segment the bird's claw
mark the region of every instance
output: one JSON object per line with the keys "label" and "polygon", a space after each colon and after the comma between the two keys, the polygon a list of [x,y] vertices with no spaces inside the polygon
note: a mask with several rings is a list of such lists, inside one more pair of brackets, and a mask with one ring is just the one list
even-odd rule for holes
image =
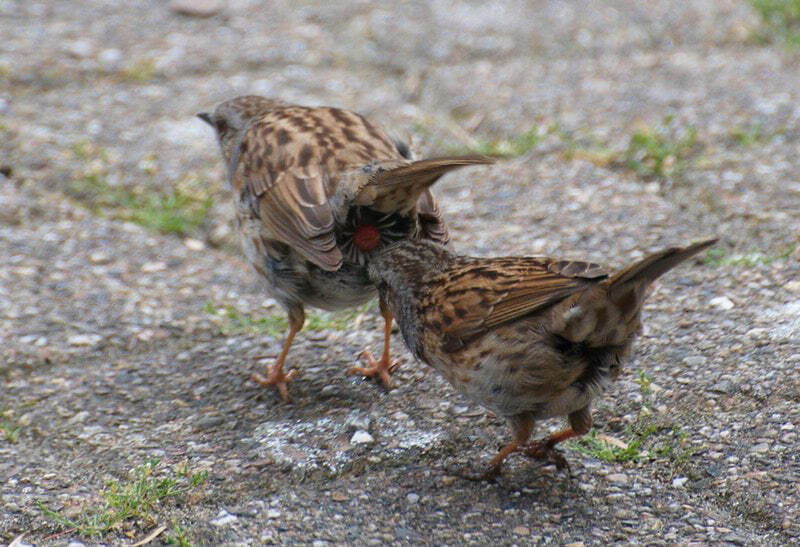
{"label": "bird's claw", "polygon": [[398,361],[394,361],[387,359],[376,360],[369,350],[364,350],[358,356],[359,359],[365,359],[368,365],[364,367],[352,367],[347,371],[347,375],[358,375],[366,377],[379,377],[386,389],[391,389],[391,375],[399,365]]}
{"label": "bird's claw", "polygon": [[284,402],[292,402],[288,392],[287,384],[293,380],[297,375],[298,371],[294,369],[285,374],[281,368],[276,367],[268,370],[266,377],[259,373],[252,373],[251,379],[262,386],[266,387],[271,386],[275,386],[278,391],[281,398]]}

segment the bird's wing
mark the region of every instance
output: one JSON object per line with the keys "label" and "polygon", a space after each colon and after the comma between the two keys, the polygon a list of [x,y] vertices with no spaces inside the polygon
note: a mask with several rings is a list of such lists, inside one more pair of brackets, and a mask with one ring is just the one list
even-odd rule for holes
{"label": "bird's wing", "polygon": [[315,156],[319,152],[306,142],[286,141],[286,133],[267,123],[254,123],[248,128],[239,151],[240,157],[234,176],[241,179],[234,186],[239,188],[241,201],[247,201],[262,224],[262,231],[266,237],[284,242],[309,261],[328,271],[338,270],[344,258],[336,245],[334,233],[334,219],[328,200],[331,190],[331,184],[325,170]]}
{"label": "bird's wing", "polygon": [[442,323],[441,328],[446,343],[459,347],[468,339],[485,333],[499,326],[544,309],[585,288],[607,278],[605,272],[597,265],[585,262],[559,261],[543,258],[510,257],[490,259],[468,259],[456,267],[434,277],[429,285],[430,289],[423,305],[424,309],[435,309]]}

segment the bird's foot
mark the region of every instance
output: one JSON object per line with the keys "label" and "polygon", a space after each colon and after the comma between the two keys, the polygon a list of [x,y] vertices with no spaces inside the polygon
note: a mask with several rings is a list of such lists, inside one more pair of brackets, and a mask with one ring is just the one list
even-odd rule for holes
{"label": "bird's foot", "polygon": [[555,465],[558,470],[565,470],[570,471],[570,466],[566,459],[553,445],[549,438],[544,440],[532,442],[521,448],[521,451],[530,457],[535,459],[544,460]]}
{"label": "bird's foot", "polygon": [[386,357],[379,360],[374,359],[374,358],[369,350],[363,350],[358,358],[364,358],[367,362],[367,366],[363,367],[352,367],[347,371],[347,375],[358,375],[366,377],[378,377],[381,381],[386,389],[391,389],[391,373],[398,367],[399,363],[391,360]]}
{"label": "bird's foot", "polygon": [[502,467],[499,463],[495,465],[489,465],[483,472],[476,471],[469,466],[467,466],[462,469],[453,472],[453,475],[466,480],[478,482],[489,481],[494,481],[500,476]]}
{"label": "bird's foot", "polygon": [[259,373],[252,373],[251,379],[262,386],[266,387],[270,386],[274,386],[278,391],[282,400],[287,403],[291,401],[288,391],[287,384],[293,380],[297,375],[297,370],[291,370],[286,374],[279,365],[268,369],[266,377]]}

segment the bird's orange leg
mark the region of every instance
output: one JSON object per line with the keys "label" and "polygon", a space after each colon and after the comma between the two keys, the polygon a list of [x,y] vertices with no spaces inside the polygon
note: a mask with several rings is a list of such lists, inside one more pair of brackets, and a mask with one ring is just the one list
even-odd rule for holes
{"label": "bird's orange leg", "polygon": [[592,423],[590,410],[588,406],[569,414],[568,418],[571,427],[567,429],[555,433],[543,440],[533,442],[521,448],[524,453],[533,458],[546,460],[555,464],[558,469],[565,469],[569,470],[569,464],[562,454],[555,449],[556,445],[566,440],[580,436],[588,432]]}
{"label": "bird's orange leg", "polygon": [[288,392],[287,384],[295,378],[297,374],[297,370],[292,370],[284,374],[283,366],[290,347],[296,334],[303,328],[305,317],[302,307],[298,308],[290,308],[289,313],[289,331],[281,352],[272,366],[267,368],[265,376],[259,373],[253,373],[250,378],[264,387],[271,386],[276,386],[281,398],[284,402],[291,402]]}
{"label": "bird's orange leg", "polygon": [[480,481],[496,479],[499,475],[504,461],[509,455],[522,450],[527,446],[526,444],[533,430],[534,421],[527,413],[515,416],[511,416],[508,420],[511,427],[514,439],[503,447],[498,452],[489,462],[488,466],[484,472],[476,474],[467,471],[461,473],[461,477],[471,480]]}
{"label": "bird's orange leg", "polygon": [[563,455],[554,448],[557,444],[566,440],[579,436],[579,434],[571,428],[555,433],[543,440],[533,442],[520,448],[527,456],[537,459],[546,460],[555,464],[557,469],[565,469],[569,470],[569,464]]}
{"label": "bird's orange leg", "polygon": [[384,346],[382,356],[380,360],[375,360],[370,351],[366,349],[360,353],[359,357],[367,360],[367,367],[352,367],[347,371],[347,375],[359,375],[367,377],[379,377],[386,389],[391,389],[391,380],[390,375],[398,366],[397,361],[390,360],[390,344],[393,315],[387,304],[380,298],[380,310],[385,322],[384,329]]}

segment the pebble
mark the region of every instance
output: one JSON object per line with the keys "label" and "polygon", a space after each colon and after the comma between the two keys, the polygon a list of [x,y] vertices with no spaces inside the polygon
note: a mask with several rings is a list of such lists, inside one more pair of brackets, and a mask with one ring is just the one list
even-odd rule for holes
{"label": "pebble", "polygon": [[90,346],[94,345],[98,343],[102,340],[102,336],[94,334],[89,335],[74,335],[69,337],[67,341],[69,345],[76,346]]}
{"label": "pebble", "polygon": [[688,482],[688,478],[686,477],[677,477],[672,480],[672,486],[677,488],[681,488]]}
{"label": "pebble", "polygon": [[220,3],[216,0],[173,0],[170,4],[170,9],[174,12],[182,15],[201,18],[210,17],[216,14],[220,11],[221,7]]}
{"label": "pebble", "polygon": [[724,296],[719,296],[721,297],[716,297],[710,300],[709,303],[712,306],[717,308],[721,310],[729,310],[735,307],[735,305],[729,298]]}
{"label": "pebble", "polygon": [[110,48],[102,50],[98,56],[98,61],[103,68],[107,70],[114,70],[118,68],[123,58],[122,52],[116,48]]}
{"label": "pebble", "polygon": [[629,478],[625,474],[617,473],[613,473],[606,476],[606,479],[611,482],[621,484],[627,484]]}
{"label": "pebble", "polygon": [[68,42],[65,46],[65,50],[70,55],[77,58],[85,58],[91,55],[93,50],[92,43],[86,40],[75,40],[77,41]]}
{"label": "pebble", "polygon": [[105,264],[111,262],[111,257],[106,252],[102,251],[96,251],[89,254],[89,259],[92,264]]}
{"label": "pebble", "polygon": [[155,262],[147,262],[141,266],[141,271],[145,273],[152,273],[160,271],[166,270],[167,266],[165,262],[159,261]]}
{"label": "pebble", "polygon": [[784,288],[790,292],[800,293],[800,281],[790,281],[784,285]]}
{"label": "pebble", "polygon": [[526,536],[530,534],[530,530],[528,527],[524,526],[516,526],[512,531],[515,535],[524,536]]}
{"label": "pebble", "polygon": [[755,453],[764,453],[769,451],[770,447],[770,446],[767,442],[763,442],[755,445],[751,448],[750,452]]}
{"label": "pebble", "polygon": [[406,497],[407,501],[411,504],[415,504],[419,502],[420,497],[418,494],[414,493],[408,493]]}
{"label": "pebble", "polygon": [[366,431],[362,430],[357,430],[353,435],[350,440],[350,444],[369,444],[374,442],[374,439],[372,435]]}
{"label": "pebble", "polygon": [[205,249],[205,242],[196,239],[188,238],[184,240],[184,245],[189,249],[193,251],[201,251]]}
{"label": "pebble", "polygon": [[210,521],[210,524],[220,527],[225,526],[238,520],[239,518],[223,509],[221,509],[218,514],[216,518]]}
{"label": "pebble", "polygon": [[269,509],[267,512],[267,518],[272,519],[277,519],[281,517],[282,515],[281,511],[276,509]]}
{"label": "pebble", "polygon": [[683,363],[689,366],[701,366],[707,363],[707,359],[705,356],[699,355],[691,355],[693,356],[688,356],[683,359]]}

